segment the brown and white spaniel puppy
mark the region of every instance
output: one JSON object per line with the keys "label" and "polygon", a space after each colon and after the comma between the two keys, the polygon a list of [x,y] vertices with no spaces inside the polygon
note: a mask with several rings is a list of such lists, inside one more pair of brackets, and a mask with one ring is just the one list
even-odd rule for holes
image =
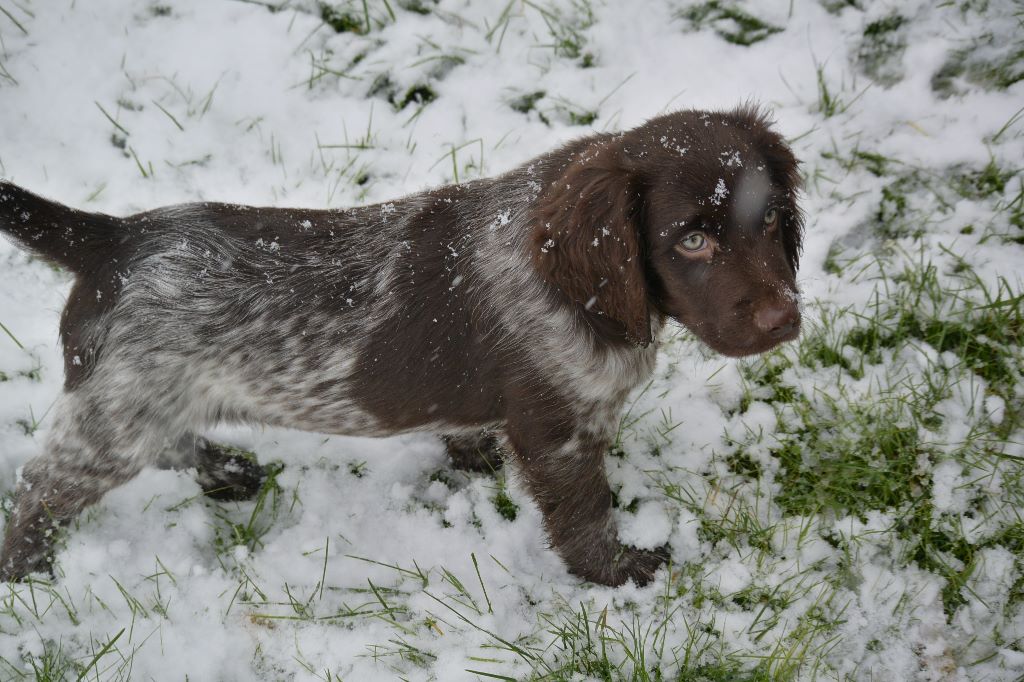
{"label": "brown and white spaniel puppy", "polygon": [[669,553],[625,547],[618,541],[603,461],[627,395],[653,373],[659,329],[672,317],[716,351],[732,356],[759,353],[798,336],[800,320],[795,276],[801,244],[797,160],[761,110],[749,106],[730,112],[683,111],[660,116],[629,132],[586,136],[495,178],[442,187],[383,204],[340,210],[266,208],[210,203],[171,206],[122,218],[76,211],[0,181],[0,228],[27,248],[74,273],[76,280],[61,318],[66,378],[43,453],[25,465],[3,544],[0,577],[11,580],[51,568],[52,531],[150,464],[196,467],[203,487],[223,496],[244,496],[258,489],[261,471],[197,435],[222,420],[267,424],[336,434],[380,436],[419,431],[445,434],[451,456],[469,466],[484,464],[496,436],[541,509],[550,542],[575,575],[601,584],[646,583]]}

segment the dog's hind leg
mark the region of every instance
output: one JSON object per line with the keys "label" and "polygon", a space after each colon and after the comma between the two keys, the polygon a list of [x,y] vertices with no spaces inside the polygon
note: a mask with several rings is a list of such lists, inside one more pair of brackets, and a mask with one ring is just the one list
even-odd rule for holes
{"label": "dog's hind leg", "polygon": [[43,454],[26,463],[16,491],[13,510],[7,522],[0,561],[0,580],[15,580],[36,572],[48,572],[51,568],[54,533],[110,490],[134,478],[144,466],[154,463],[157,456],[173,434],[165,411],[128,391],[90,390],[98,387],[85,385],[63,395],[53,410],[53,421]]}
{"label": "dog's hind leg", "polygon": [[267,475],[266,468],[260,465],[252,454],[235,447],[214,443],[192,433],[187,433],[162,453],[157,465],[162,468],[184,469],[193,467],[196,471],[196,480],[206,495],[216,500],[231,501],[250,499],[258,493]]}

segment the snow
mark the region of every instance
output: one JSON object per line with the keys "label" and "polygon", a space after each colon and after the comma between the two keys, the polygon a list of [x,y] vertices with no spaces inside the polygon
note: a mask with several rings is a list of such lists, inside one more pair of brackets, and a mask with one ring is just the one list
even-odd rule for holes
{"label": "snow", "polygon": [[619,537],[628,544],[644,549],[654,549],[665,544],[668,540],[672,527],[668,512],[662,504],[655,502],[648,502],[640,505],[634,514],[619,514]]}
{"label": "snow", "polygon": [[729,192],[723,178],[718,178],[715,188],[710,200],[716,206],[721,204],[724,199],[728,196]]}
{"label": "snow", "polygon": [[[517,512],[512,521],[494,508],[499,485],[492,477],[448,471],[441,443],[429,434],[374,440],[228,425],[209,435],[284,463],[274,518],[256,515],[267,530],[253,546],[235,541],[230,528],[250,522],[255,503],[219,504],[204,499],[188,472],[148,471],[108,495],[73,525],[57,558],[61,576],[54,586],[0,587],[0,678],[31,675],[33,658],[59,649],[84,667],[115,636],[115,649],[92,670],[99,679],[179,680],[324,679],[481,679],[472,669],[519,678],[531,675],[531,664],[497,644],[496,638],[554,657],[552,625],[585,604],[592,622],[604,612],[610,627],[665,622],[666,649],[646,660],[676,678],[678,646],[706,625],[717,634],[713,650],[740,652],[748,664],[788,646],[797,619],[817,608],[843,614],[834,639],[812,640],[829,679],[1012,680],[1024,675],[1024,607],[1019,599],[1020,561],[1003,543],[979,549],[958,610],[948,618],[941,598],[948,579],[905,558],[910,542],[892,532],[900,517],[890,509],[855,515],[784,515],[777,504],[779,423],[799,424],[801,416],[747,379],[741,362],[715,356],[670,329],[652,387],[634,397],[636,423],[623,440],[626,457],[608,459],[622,538],[644,548],[669,544],[674,562],[647,588],[581,585],[547,546],[539,513],[514,474],[506,483]],[[296,2],[276,13],[256,2],[0,2],[27,30],[24,34],[0,12],[0,176],[77,207],[117,214],[194,200],[336,208],[391,199],[433,185],[498,174],[581,134],[626,129],[673,108],[730,108],[748,100],[765,103],[805,164],[808,228],[799,281],[808,320],[820,309],[864,309],[876,292],[877,277],[837,276],[824,265],[834,245],[866,262],[907,242],[874,243],[867,229],[891,176],[879,177],[825,159],[822,153],[863,149],[941,173],[950,168],[1019,167],[1024,150],[1020,121],[999,134],[1024,101],[1024,83],[994,91],[957,79],[958,95],[939,97],[930,80],[950,53],[993,31],[1009,42],[1016,3],[992,1],[983,13],[927,2],[864,2],[829,14],[823,2],[775,0],[737,5],[785,30],[747,48],[727,43],[709,26],[693,31],[677,15],[685,0],[520,3],[503,0],[441,0],[425,15],[370,0],[374,29],[365,37],[324,27],[314,2]],[[0,334],[0,493],[12,490],[19,467],[39,452],[63,377],[56,328],[71,281],[0,239],[0,321],[20,342]],[[937,363],[961,378],[936,405],[935,448],[952,453],[982,420],[1001,425],[1012,408],[954,355],[921,345],[898,353],[885,348],[859,379],[841,382],[848,401],[870,401],[887,381],[918,387]],[[991,203],[955,198],[932,213],[918,247],[944,273],[963,257],[993,292],[1003,279],[1020,289],[1024,247],[960,232],[966,224],[994,232],[1013,229]],[[998,502],[1020,484],[1012,469],[972,470],[953,458],[926,467],[937,523],[958,524],[971,542],[993,537],[1009,522],[1004,508],[972,517],[972,493]],[[909,19],[896,85],[872,83],[854,64],[864,27],[897,9]],[[779,375],[824,410],[838,398],[837,368],[808,365]],[[594,21],[578,30],[593,67],[552,48],[549,20],[582,21],[589,5]],[[747,494],[724,461],[740,444],[764,473],[757,494]],[[437,99],[398,110],[370,86],[386,74],[399,101],[414,86],[429,83]],[[793,600],[765,607],[766,624],[731,598],[777,587]],[[766,529],[767,553],[727,537],[737,518]],[[828,118],[818,108],[818,68],[843,109]],[[1024,442],[1018,436],[998,445],[1008,460],[1024,457]],[[907,195],[914,206],[935,207],[936,195],[924,188]],[[708,177],[711,202],[729,198],[724,179]],[[545,92],[526,114],[509,105],[517,97]],[[693,153],[684,140],[662,139],[683,161]],[[666,620],[663,601],[667,583],[678,596]],[[511,218],[500,212],[488,226],[501,230]],[[737,151],[726,150],[722,165],[741,164]]]}

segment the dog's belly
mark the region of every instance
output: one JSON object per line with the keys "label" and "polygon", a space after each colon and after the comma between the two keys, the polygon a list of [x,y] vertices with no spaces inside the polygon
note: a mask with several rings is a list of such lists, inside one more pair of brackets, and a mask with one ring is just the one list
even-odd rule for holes
{"label": "dog's belly", "polygon": [[[260,392],[243,400],[225,404],[224,414],[229,418],[236,412],[243,419],[274,426],[338,435],[372,437],[383,437],[416,432],[429,432],[450,434],[475,433],[485,429],[496,429],[502,426],[501,420],[496,417],[478,420],[451,419],[434,405],[411,405],[396,394],[394,398],[394,406],[385,417],[366,409],[357,399],[350,397],[342,384],[327,395],[312,386],[295,385],[287,391]],[[246,384],[247,389],[253,388],[252,384]],[[275,388],[281,388],[275,380]]]}
{"label": "dog's belly", "polygon": [[[252,355],[243,363],[239,357],[225,356],[211,357],[197,364],[194,357],[186,360],[191,369],[184,378],[191,383],[192,410],[207,417],[203,421],[244,421],[330,434],[371,437],[383,437],[413,432],[474,433],[486,428],[500,428],[502,416],[494,409],[481,409],[482,402],[457,387],[440,388],[423,383],[423,377],[398,377],[372,366],[358,366],[353,349],[340,348],[314,373],[304,368],[309,356],[294,356],[285,361]],[[377,391],[369,397],[365,392],[368,383]],[[467,401],[474,409],[466,411]]]}
{"label": "dog's belly", "polygon": [[206,358],[199,364],[194,357],[187,360],[190,370],[184,378],[190,385],[187,391],[193,398],[188,410],[199,422],[239,421],[334,434],[376,437],[392,435],[393,431],[357,403],[351,394],[351,362],[339,362],[314,372],[305,371],[302,366],[304,358],[295,356],[286,359],[263,357],[257,352],[244,358],[230,355]]}

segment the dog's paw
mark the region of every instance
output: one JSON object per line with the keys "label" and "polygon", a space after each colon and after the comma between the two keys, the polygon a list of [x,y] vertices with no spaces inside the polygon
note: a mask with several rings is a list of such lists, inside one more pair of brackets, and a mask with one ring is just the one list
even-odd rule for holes
{"label": "dog's paw", "polygon": [[443,436],[447,454],[453,465],[456,469],[477,473],[495,473],[502,468],[503,464],[500,446],[495,436],[482,432],[479,436]]}
{"label": "dog's paw", "polygon": [[623,545],[607,545],[602,552],[592,546],[576,554],[576,560],[566,558],[570,571],[582,579],[599,584],[616,587],[631,581],[640,588],[650,583],[659,567],[668,562],[670,555],[668,548],[664,546],[651,550],[645,550]]}
{"label": "dog's paw", "polygon": [[197,467],[197,481],[207,496],[218,501],[240,501],[250,499],[257,495],[269,473],[269,468],[260,465],[253,454],[238,448],[211,443],[205,443]]}
{"label": "dog's paw", "polygon": [[619,586],[631,580],[637,587],[643,587],[650,583],[657,569],[668,562],[670,555],[668,547],[664,546],[651,550],[645,550],[627,546],[621,546],[618,553],[613,558],[607,574],[597,581],[610,586]]}
{"label": "dog's paw", "polygon": [[47,541],[45,550],[39,551],[34,551],[28,548],[25,543],[12,543],[8,537],[3,556],[0,560],[0,582],[21,582],[35,575],[50,580],[53,576],[53,565],[52,548]]}

